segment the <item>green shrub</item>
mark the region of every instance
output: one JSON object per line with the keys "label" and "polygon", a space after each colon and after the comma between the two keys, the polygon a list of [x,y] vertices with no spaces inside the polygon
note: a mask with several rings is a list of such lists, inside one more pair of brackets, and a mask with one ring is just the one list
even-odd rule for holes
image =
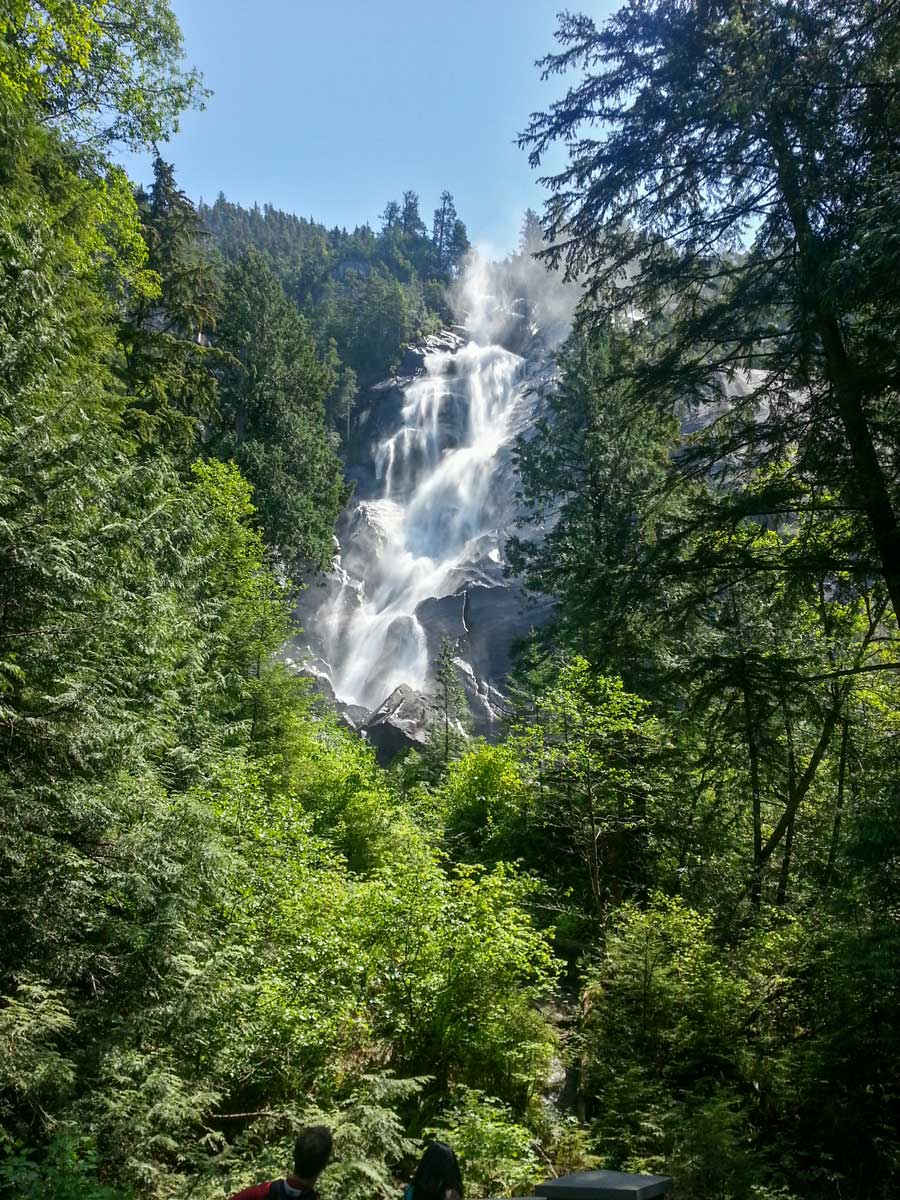
{"label": "green shrub", "polygon": [[497,1196],[530,1195],[533,1184],[547,1175],[547,1167],[539,1156],[534,1134],[516,1119],[508,1105],[475,1089],[462,1087],[456,1090],[454,1103],[444,1112],[439,1126],[429,1132],[451,1144],[459,1157],[467,1194],[474,1196]]}

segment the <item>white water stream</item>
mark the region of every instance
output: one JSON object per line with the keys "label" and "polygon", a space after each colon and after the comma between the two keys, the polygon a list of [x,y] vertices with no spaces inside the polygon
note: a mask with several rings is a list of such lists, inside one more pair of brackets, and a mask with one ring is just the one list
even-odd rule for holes
{"label": "white water stream", "polygon": [[489,301],[477,293],[470,309],[471,340],[455,352],[439,351],[426,356],[424,372],[405,387],[398,426],[373,447],[376,495],[355,502],[335,570],[339,584],[314,618],[316,633],[338,699],[373,710],[402,682],[420,691],[429,690],[431,667],[425,632],[415,612],[424,600],[457,593],[476,563],[501,560],[503,534],[512,521],[510,488],[501,485],[498,457],[527,423],[529,406],[524,400],[523,359],[489,340],[491,330]]}

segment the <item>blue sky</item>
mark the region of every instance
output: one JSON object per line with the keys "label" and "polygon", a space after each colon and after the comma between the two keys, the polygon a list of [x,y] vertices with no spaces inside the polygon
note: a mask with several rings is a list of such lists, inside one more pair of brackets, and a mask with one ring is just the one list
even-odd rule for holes
{"label": "blue sky", "polygon": [[[174,161],[180,183],[193,198],[213,199],[219,190],[240,203],[264,202],[335,225],[375,224],[386,201],[410,187],[419,192],[427,221],[443,187],[451,190],[472,238],[502,252],[513,246],[521,215],[527,206],[540,208],[543,196],[524,154],[512,143],[534,109],[544,108],[563,86],[558,78],[542,84],[533,61],[554,47],[555,15],[566,0],[261,0],[171,0],[183,30],[188,60],[200,68],[213,94],[205,111],[187,114],[164,154]],[[569,6],[599,18],[617,6],[610,0],[569,0]],[[148,160],[127,158],[124,163],[135,178],[147,178]]]}

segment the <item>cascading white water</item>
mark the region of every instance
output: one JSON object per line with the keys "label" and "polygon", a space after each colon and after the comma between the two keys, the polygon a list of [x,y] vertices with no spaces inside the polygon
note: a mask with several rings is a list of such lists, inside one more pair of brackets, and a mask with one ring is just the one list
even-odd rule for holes
{"label": "cascading white water", "polygon": [[403,682],[420,691],[429,688],[431,667],[425,631],[416,610],[425,599],[451,595],[459,589],[464,565],[500,559],[503,533],[513,523],[510,489],[498,485],[498,456],[521,430],[528,405],[524,402],[523,359],[491,341],[491,304],[477,291],[478,277],[473,271],[468,292],[471,339],[454,352],[440,351],[426,355],[424,373],[406,386],[398,426],[374,446],[375,495],[359,500],[350,514],[337,570],[340,583],[313,619],[317,638],[337,699],[372,710]]}
{"label": "cascading white water", "polygon": [[[446,329],[407,349],[403,377],[371,387],[361,400],[351,441],[348,474],[358,483],[355,498],[340,523],[340,539],[332,571],[303,595],[297,614],[306,635],[285,648],[285,662],[317,677],[321,693],[335,700],[345,720],[371,740],[385,761],[407,746],[423,744],[436,711],[425,694],[434,690],[434,667],[444,638],[450,639],[476,732],[491,737],[505,708],[504,685],[513,662],[515,645],[552,617],[552,600],[531,595],[505,570],[504,543],[523,515],[512,447],[545,408],[544,398],[557,379],[552,351],[567,334],[581,289],[547,270],[525,249],[497,263],[474,257],[453,290],[454,311],[463,314],[465,337]],[[541,538],[541,523],[522,531],[522,537]]]}

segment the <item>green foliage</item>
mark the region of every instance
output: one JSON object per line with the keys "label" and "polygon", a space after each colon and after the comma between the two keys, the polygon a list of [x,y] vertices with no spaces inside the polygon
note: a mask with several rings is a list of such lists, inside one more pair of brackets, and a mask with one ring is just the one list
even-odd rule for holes
{"label": "green foliage", "polygon": [[[221,305],[203,260],[196,215],[161,158],[148,194],[33,121],[33,111],[67,88],[76,109],[83,77],[107,64],[101,89],[145,78],[149,91],[105,130],[111,136],[163,128],[147,71],[175,45],[163,27],[150,65],[129,56],[127,21],[138,21],[147,38],[169,10],[51,8],[31,11],[28,75],[15,37],[6,38],[7,102],[16,108],[0,139],[5,189],[0,212],[0,697],[4,734],[0,779],[0,904],[4,933],[0,955],[0,1106],[7,1154],[0,1175],[4,1192],[110,1197],[220,1194],[223,1174],[249,1180],[280,1153],[272,1144],[318,1111],[334,1123],[341,1155],[332,1193],[388,1196],[398,1162],[408,1156],[410,1113],[453,1079],[523,1105],[539,1083],[553,1039],[535,1006],[556,975],[549,943],[527,915],[529,887],[507,869],[454,871],[379,769],[369,748],[322,713],[305,683],[271,661],[290,634],[288,589],[271,568],[273,548],[286,562],[328,562],[333,520],[346,494],[325,414],[337,388],[334,350],[320,353],[304,319],[260,257],[251,252],[226,270]],[[375,278],[397,296],[397,281],[381,272]],[[119,15],[120,31],[96,23]]]}
{"label": "green foliage", "polygon": [[14,0],[5,6],[0,30],[3,49],[0,70],[0,98],[5,106],[26,105],[68,134],[105,145],[118,141],[147,146],[176,130],[179,113],[203,100],[204,92],[197,72],[181,68],[183,49],[180,28],[166,0],[138,4],[131,0],[93,0],[75,5],[64,0]]}
{"label": "green foliage", "polygon": [[63,1200],[131,1200],[133,1193],[104,1185],[97,1179],[98,1167],[97,1154],[90,1140],[66,1134],[57,1134],[50,1142],[43,1154],[38,1155],[18,1145],[4,1147],[7,1156],[0,1164],[0,1193],[8,1187],[16,1189],[13,1194],[23,1200],[37,1200],[50,1194]]}
{"label": "green foliage", "polygon": [[270,1108],[250,1127],[223,1148],[207,1166],[206,1177],[196,1184],[196,1193],[205,1199],[222,1195],[221,1177],[225,1176],[228,1191],[263,1180],[282,1177],[290,1166],[292,1151],[292,1138],[305,1123],[325,1123],[331,1128],[334,1138],[335,1157],[320,1179],[318,1189],[326,1200],[337,1200],[344,1195],[388,1197],[397,1190],[392,1170],[417,1150],[417,1142],[406,1135],[400,1110],[416,1100],[427,1080],[411,1078],[398,1079],[387,1069],[374,1074],[362,1074],[344,1099],[331,1103],[309,1103],[292,1108]]}
{"label": "green foliage", "polygon": [[200,220],[193,205],[175,183],[173,168],[157,154],[154,160],[154,182],[147,193],[139,188],[136,198],[147,255],[147,267],[159,280],[159,288],[152,294],[132,292],[119,333],[122,355],[119,370],[130,400],[127,418],[144,442],[184,443],[188,452],[196,440],[201,420],[208,420],[215,407],[215,378],[210,368],[215,355],[208,344],[208,335],[215,327],[220,300],[217,285],[202,255]]}
{"label": "green foliage", "polygon": [[601,1071],[604,1077],[616,1078],[620,1064],[610,1056],[611,1046],[618,1045],[622,1053],[640,1058],[659,1078],[678,1071],[686,1083],[715,1074],[715,1065],[724,1048],[733,1054],[743,1011],[754,999],[727,962],[719,962],[714,942],[712,919],[686,907],[681,900],[656,897],[650,907],[642,910],[632,903],[622,905],[607,936],[600,967],[594,971],[584,997],[590,1010],[585,1026],[585,1037],[603,1039],[604,1054],[592,1053],[593,1069]]}
{"label": "green foliage", "polygon": [[395,1079],[388,1071],[375,1075],[363,1076],[358,1086],[334,1111],[322,1111],[316,1114],[318,1120],[327,1123],[333,1132],[336,1162],[323,1178],[323,1196],[328,1200],[341,1200],[345,1197],[361,1200],[373,1196],[388,1200],[397,1192],[394,1170],[418,1148],[416,1142],[405,1134],[403,1121],[397,1110],[416,1097],[427,1079]]}
{"label": "green foliage", "polygon": [[[897,25],[883,5],[866,0],[841,5],[805,0],[789,11],[774,2],[743,9],[666,0],[641,0],[623,8],[600,29],[587,17],[563,14],[557,36],[564,49],[542,62],[548,75],[588,62],[591,69],[545,114],[536,114],[522,138],[536,166],[557,138],[570,147],[567,165],[549,180],[547,258],[587,277],[584,319],[608,327],[632,319],[652,336],[650,353],[634,375],[642,404],[670,414],[675,399],[704,426],[679,466],[729,476],[739,499],[746,471],[791,454],[794,470],[744,508],[755,516],[798,511],[811,490],[822,513],[844,516],[843,538],[829,564],[834,570],[854,559],[858,580],[880,571],[896,612],[900,612],[900,533],[896,478],[885,450],[897,416],[892,358],[884,350],[897,336],[896,293],[884,267],[896,254],[888,229],[898,196],[885,182],[893,176],[900,122],[896,100],[882,101],[882,78],[897,67]],[[733,384],[726,412],[704,415],[704,408],[726,381]],[[601,113],[602,125],[586,128]]]}
{"label": "green foliage", "polygon": [[[469,245],[465,227],[456,215],[449,192],[443,194],[440,211],[443,215],[429,238],[420,216],[418,196],[411,190],[385,208],[380,234],[364,225],[351,231],[336,229],[265,206],[244,209],[219,196],[212,206],[201,206],[200,213],[218,251],[226,262],[238,261],[249,247],[256,249],[308,321],[324,354],[332,344],[344,371],[352,371],[353,381],[344,383],[345,395],[357,384],[365,388],[389,375],[398,365],[405,342],[431,332],[452,319],[444,296],[445,286],[458,269]],[[336,426],[346,434],[347,401],[334,397],[328,405]]]}
{"label": "green foliage", "polygon": [[516,729],[511,744],[538,792],[534,828],[553,841],[558,861],[572,855],[582,872],[578,888],[596,914],[612,900],[620,901],[642,889],[658,852],[654,835],[660,798],[668,781],[661,762],[661,731],[648,710],[647,702],[625,690],[621,680],[600,675],[579,655],[558,666],[553,683],[535,697],[531,720]]}
{"label": "green foliage", "polygon": [[[199,82],[180,66],[180,34],[166,3],[8,4],[0,28],[0,803],[0,1103],[3,1194],[204,1199],[285,1171],[290,1137],[311,1118],[334,1126],[339,1158],[323,1181],[325,1197],[391,1196],[424,1128],[455,1143],[472,1193],[527,1191],[541,1174],[595,1164],[672,1173],[685,1200],[782,1200],[893,1195],[900,1175],[900,1025],[896,634],[896,200],[896,21],[874,3],[731,6],[636,0],[599,32],[588,19],[565,15],[552,72],[583,62],[584,78],[527,136],[538,156],[562,134],[573,156],[553,185],[548,232],[588,295],[542,421],[517,448],[523,499],[545,534],[511,546],[529,588],[555,596],[558,619],[519,667],[509,737],[497,746],[464,739],[462,687],[449,643],[437,667],[441,725],[428,750],[387,771],[274,656],[291,635],[289,587],[272,568],[328,565],[334,519],[346,496],[331,423],[348,436],[355,392],[396,367],[405,341],[447,318],[443,287],[458,272],[468,239],[446,191],[428,233],[414,191],[386,207],[381,230],[344,231],[223,200],[196,213],[159,155],[146,193],[102,158],[114,138],[143,144],[167,133]],[[550,1114],[543,1091],[562,1064],[579,1118]],[[543,248],[542,230],[526,214],[519,259]]]}
{"label": "green foliage", "polygon": [[[897,1027],[896,976],[873,943],[894,946],[885,909],[896,895],[896,870],[887,869],[896,796],[893,743],[897,720],[898,491],[890,448],[898,415],[892,358],[898,309],[884,267],[896,257],[887,225],[897,200],[884,189],[896,158],[898,110],[881,85],[899,61],[896,23],[880,4],[721,5],[635,0],[600,25],[586,16],[563,14],[547,74],[577,74],[550,111],[534,116],[523,138],[537,164],[559,141],[569,157],[549,183],[544,247],[530,219],[522,239],[583,284],[577,329],[559,356],[561,384],[548,399],[549,418],[517,447],[527,519],[546,528],[513,544],[512,561],[532,589],[556,596],[559,618],[534,647],[515,705],[536,746],[543,744],[541,700],[562,653],[581,656],[590,687],[616,677],[653,708],[621,713],[624,729],[586,721],[578,698],[556,697],[549,793],[559,850],[571,845],[572,815],[611,810],[597,776],[647,799],[621,852],[626,878],[604,856],[594,874],[608,887],[586,957],[578,1047],[581,1104],[607,1164],[671,1171],[683,1196],[874,1196],[892,1189],[897,1171],[897,1072],[890,1067]],[[561,920],[559,945],[572,933]]]}
{"label": "green foliage", "polygon": [[520,758],[511,745],[478,745],[450,764],[447,775],[439,794],[447,836],[454,853],[481,861],[513,861],[526,851],[527,840],[536,818],[534,797],[526,778]]}
{"label": "green foliage", "polygon": [[674,412],[659,414],[641,405],[632,378],[642,357],[641,340],[607,331],[598,336],[575,333],[557,354],[561,380],[548,399],[549,415],[516,444],[516,462],[528,511],[522,525],[549,525],[542,539],[512,537],[509,544],[510,561],[532,590],[556,596],[561,610],[553,635],[614,664],[630,683],[647,684],[643,661],[655,648],[657,605],[671,606],[670,597],[678,586],[668,562],[664,596],[647,591],[655,550],[683,509],[685,498],[670,488],[666,467],[677,448],[678,423]]}
{"label": "green foliage", "polygon": [[440,203],[434,214],[432,240],[438,262],[442,270],[449,274],[459,271],[465,256],[470,247],[465,224],[458,218],[452,195],[446,191],[441,194]]}
{"label": "green foliage", "polygon": [[32,980],[23,980],[17,987],[14,995],[6,998],[4,1006],[0,1011],[0,1040],[4,1048],[3,1064],[0,1068],[0,1088],[13,1093],[17,1098],[35,1107],[39,1097],[64,1094],[74,1079],[73,1064],[62,1055],[57,1044],[75,1025],[65,1006],[61,993]]}
{"label": "green foliage", "polygon": [[333,372],[318,354],[308,327],[260,256],[253,249],[226,271],[222,311],[217,333],[217,346],[231,357],[223,369],[219,387],[219,418],[210,432],[209,447],[223,457],[233,457],[254,488],[256,501],[266,539],[288,565],[327,566],[333,554],[332,528],[347,495],[336,453],[325,429],[325,404],[334,384]]}
{"label": "green foliage", "polygon": [[556,969],[547,938],[536,930],[523,908],[533,888],[508,869],[498,867],[487,874],[461,867],[448,879],[436,861],[428,865],[392,866],[379,878],[396,892],[373,911],[368,943],[377,950],[377,990],[383,990],[387,1036],[394,1042],[406,1070],[433,1073],[439,1088],[451,1078],[493,1090],[523,1103],[547,1066],[553,1037],[534,1006],[552,984]]}
{"label": "green foliage", "polygon": [[454,647],[446,636],[442,641],[435,667],[436,703],[438,714],[437,728],[431,734],[432,739],[438,742],[445,766],[450,762],[451,750],[458,750],[460,743],[460,734],[464,738],[470,722],[466,697],[455,658]]}
{"label": "green foliage", "polygon": [[328,337],[333,338],[341,358],[364,384],[372,383],[390,373],[398,364],[400,349],[416,332],[412,319],[407,291],[382,265],[378,264],[364,270],[347,269],[339,287],[332,287],[317,308],[316,317]]}
{"label": "green foliage", "polygon": [[731,953],[716,947],[712,919],[686,907],[681,901],[656,897],[646,911],[627,904],[617,914],[600,960],[588,970],[581,1051],[587,1092],[596,1098],[594,1129],[600,1151],[611,1166],[674,1173],[687,1195],[702,1197],[744,1197],[771,1171],[754,1138],[753,1123],[779,1086],[790,1086],[760,1056],[759,1031],[755,1027],[759,1002],[783,985],[779,977],[798,941],[787,930]]}
{"label": "green foliage", "polygon": [[457,1089],[454,1101],[443,1114],[441,1126],[429,1132],[452,1145],[459,1158],[467,1189],[474,1194],[487,1196],[506,1195],[528,1195],[536,1182],[545,1177],[546,1167],[537,1156],[533,1132],[515,1119],[508,1106],[472,1088]]}

